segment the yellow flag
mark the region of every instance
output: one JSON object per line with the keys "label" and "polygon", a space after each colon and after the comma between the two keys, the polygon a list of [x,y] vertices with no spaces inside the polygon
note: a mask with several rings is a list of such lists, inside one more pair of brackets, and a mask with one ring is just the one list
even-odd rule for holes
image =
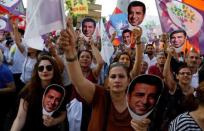
{"label": "yellow flag", "polygon": [[88,7],[87,0],[71,0],[71,5],[73,14],[88,14]]}

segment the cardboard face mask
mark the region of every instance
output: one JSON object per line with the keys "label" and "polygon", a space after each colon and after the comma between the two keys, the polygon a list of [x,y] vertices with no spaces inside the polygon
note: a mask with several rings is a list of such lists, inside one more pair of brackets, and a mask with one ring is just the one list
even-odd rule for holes
{"label": "cardboard face mask", "polygon": [[128,88],[128,91],[126,95],[127,102],[128,106],[128,109],[130,114],[133,119],[140,120],[145,118],[149,116],[154,109],[158,102],[162,91],[163,89],[163,81],[158,77],[154,75],[148,75],[144,74],[146,75],[141,75],[135,78],[130,84]]}
{"label": "cardboard face mask", "polygon": [[49,85],[46,89],[43,96],[42,101],[42,105],[43,109],[42,111],[43,115],[53,116],[52,115],[56,110],[58,110],[62,103],[64,99],[65,95],[65,90],[62,86],[55,84],[51,84],[53,85]]}

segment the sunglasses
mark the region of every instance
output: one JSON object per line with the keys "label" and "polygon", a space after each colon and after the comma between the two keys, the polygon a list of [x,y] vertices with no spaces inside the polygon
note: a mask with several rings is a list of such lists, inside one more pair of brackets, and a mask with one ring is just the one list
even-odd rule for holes
{"label": "sunglasses", "polygon": [[52,65],[47,65],[45,66],[39,66],[38,69],[39,72],[43,72],[46,67],[47,72],[48,71],[52,71],[53,67]]}

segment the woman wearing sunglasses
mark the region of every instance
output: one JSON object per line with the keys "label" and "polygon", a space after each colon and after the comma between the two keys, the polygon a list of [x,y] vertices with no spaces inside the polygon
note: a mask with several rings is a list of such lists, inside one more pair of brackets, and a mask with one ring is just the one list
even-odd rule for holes
{"label": "woman wearing sunglasses", "polygon": [[52,115],[44,118],[42,114],[42,99],[44,91],[47,86],[51,84],[57,84],[62,85],[61,79],[61,75],[57,65],[54,59],[51,57],[47,55],[42,55],[42,56],[38,58],[37,62],[34,67],[31,80],[28,82],[24,88],[21,93],[20,103],[17,115],[12,126],[11,131],[57,131],[59,130],[58,125],[63,122],[66,116],[66,108],[64,107],[63,106]]}
{"label": "woman wearing sunglasses", "polygon": [[[82,97],[90,104],[92,104],[92,113],[90,121],[88,128],[88,131],[132,131],[138,127],[130,127],[136,125],[132,120],[127,108],[126,97],[126,90],[128,85],[130,81],[130,76],[128,68],[125,64],[119,63],[115,63],[110,66],[108,73],[108,82],[107,84],[109,88],[109,92],[102,88],[96,85],[92,82],[88,80],[84,77],[78,60],[77,59],[77,52],[75,48],[75,43],[76,41],[74,33],[71,22],[68,19],[67,28],[65,31],[61,32],[60,41],[65,52],[67,62],[68,62],[67,66],[68,72],[73,84],[74,84],[76,89],[80,95]],[[142,126],[147,128],[148,122],[144,121]]]}

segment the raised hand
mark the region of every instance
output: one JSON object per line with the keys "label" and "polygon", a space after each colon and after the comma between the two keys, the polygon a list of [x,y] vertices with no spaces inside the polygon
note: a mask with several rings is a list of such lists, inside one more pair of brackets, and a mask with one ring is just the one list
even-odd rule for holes
{"label": "raised hand", "polygon": [[138,26],[138,27],[132,30],[131,37],[131,43],[136,43],[141,41],[142,32],[142,28]]}
{"label": "raised hand", "polygon": [[67,28],[61,32],[59,40],[59,42],[63,50],[64,50],[65,54],[70,52],[71,50],[75,50],[76,44],[76,37],[72,24],[72,20],[69,18],[68,17],[67,24]]}
{"label": "raised hand", "polygon": [[131,124],[132,128],[136,131],[148,131],[149,124],[151,123],[151,120],[146,118],[142,120],[135,120],[133,119],[131,120]]}
{"label": "raised hand", "polygon": [[177,55],[174,47],[171,46],[168,48],[167,49],[168,54],[172,56],[176,56]]}

